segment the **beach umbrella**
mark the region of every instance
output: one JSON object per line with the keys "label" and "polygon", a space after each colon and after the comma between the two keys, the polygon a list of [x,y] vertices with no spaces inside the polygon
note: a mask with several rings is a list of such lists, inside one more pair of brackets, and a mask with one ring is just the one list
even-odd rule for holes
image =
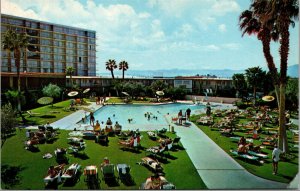
{"label": "beach umbrella", "polygon": [[164,92],[162,91],[156,91],[156,94],[160,96],[163,96],[164,94]]}
{"label": "beach umbrella", "polygon": [[36,101],[40,104],[45,105],[51,104],[53,102],[53,98],[51,97],[43,97],[39,99]]}
{"label": "beach umbrella", "polygon": [[122,94],[126,95],[127,96],[131,96],[126,92],[122,92]]}
{"label": "beach umbrella", "polygon": [[90,88],[88,88],[83,91],[84,94],[90,91]]}
{"label": "beach umbrella", "polygon": [[263,101],[270,102],[274,100],[275,98],[272,96],[266,96],[262,97],[262,99]]}
{"label": "beach umbrella", "polygon": [[68,93],[68,96],[72,97],[78,95],[78,92],[76,91],[72,91]]}

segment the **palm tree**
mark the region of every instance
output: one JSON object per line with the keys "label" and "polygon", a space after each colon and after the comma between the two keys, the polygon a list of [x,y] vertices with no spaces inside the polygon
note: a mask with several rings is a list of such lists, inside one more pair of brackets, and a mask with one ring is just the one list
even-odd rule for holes
{"label": "palm tree", "polygon": [[281,38],[280,41],[280,51],[279,49],[280,57],[280,76],[279,80],[280,88],[280,96],[279,117],[279,137],[278,144],[279,148],[285,152],[289,152],[288,147],[286,131],[285,124],[285,92],[287,81],[287,65],[289,50],[289,26],[295,24],[293,20],[298,20],[299,12],[299,4],[298,0],[255,0],[252,4],[255,11],[254,13],[258,16],[263,26],[268,25],[266,24],[274,19],[274,23],[278,28],[279,34]]}
{"label": "palm tree", "polygon": [[265,75],[265,72],[259,67],[252,67],[254,68],[249,68],[245,70],[246,72],[246,78],[249,85],[250,86],[253,88],[254,102],[254,106],[256,103],[256,91],[259,86],[261,83]]}
{"label": "palm tree", "polygon": [[121,61],[119,64],[119,70],[122,70],[122,78],[124,81],[124,75],[125,71],[129,68],[128,65],[129,64],[125,61]]}
{"label": "palm tree", "polygon": [[72,87],[73,89],[72,75],[74,74],[75,70],[72,66],[67,66],[66,70],[66,74],[70,76],[71,89]]}
{"label": "palm tree", "polygon": [[117,65],[115,60],[111,59],[109,59],[106,63],[106,69],[110,71],[112,76],[112,79],[114,79],[114,75],[113,70],[117,68]]}
{"label": "palm tree", "polygon": [[[18,95],[19,95],[17,99],[18,105],[18,109],[20,113],[21,111],[21,98],[20,100],[21,92],[21,87],[20,68],[21,56],[23,51],[27,48],[28,44],[28,37],[26,33],[18,33],[15,31],[11,29],[10,29],[6,31],[3,37],[2,45],[4,50],[8,50],[10,56],[10,52],[13,52],[14,53],[15,65],[17,69],[18,89]],[[10,57],[9,55],[9,59],[10,61]]]}
{"label": "palm tree", "polygon": [[245,90],[247,86],[244,74],[234,74],[232,77],[234,86],[237,91],[238,95],[241,95],[242,91]]}
{"label": "palm tree", "polygon": [[250,10],[246,10],[242,12],[239,18],[240,23],[239,24],[240,28],[242,31],[242,36],[243,36],[247,33],[248,35],[257,34],[258,39],[261,40],[263,47],[264,56],[267,62],[267,65],[271,74],[272,80],[275,90],[275,92],[277,100],[278,108],[279,106],[279,79],[277,69],[270,51],[270,44],[271,40],[275,41],[276,42],[279,38],[279,34],[276,25],[274,25],[274,20],[270,20],[266,25],[262,25],[259,20],[259,18],[253,14],[255,13],[251,10],[255,8],[253,4],[251,7],[250,5]]}

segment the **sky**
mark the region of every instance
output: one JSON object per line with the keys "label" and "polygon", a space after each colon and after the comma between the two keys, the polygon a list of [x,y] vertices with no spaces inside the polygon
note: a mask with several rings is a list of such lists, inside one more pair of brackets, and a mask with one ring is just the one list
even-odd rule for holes
{"label": "sky", "polygon": [[[96,31],[97,41],[97,60],[97,73],[107,72],[105,68],[105,62],[113,58],[118,63],[124,60],[128,62],[130,70],[186,69],[198,70],[203,69],[226,69],[241,70],[258,66],[266,69],[266,62],[262,50],[262,45],[256,36],[242,36],[238,24],[238,18],[241,12],[249,8],[250,0],[50,0],[1,0],[1,13],[7,14],[76,27],[84,28]],[[299,23],[297,22],[295,28],[290,29],[290,51],[288,65],[299,64]],[[279,43],[271,43],[271,50],[277,67],[279,68]]]}

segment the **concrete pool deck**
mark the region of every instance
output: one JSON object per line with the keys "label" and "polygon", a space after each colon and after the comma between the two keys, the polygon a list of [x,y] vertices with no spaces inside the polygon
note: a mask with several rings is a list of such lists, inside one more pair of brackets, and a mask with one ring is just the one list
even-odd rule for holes
{"label": "concrete pool deck", "polygon": [[[180,126],[171,122],[172,115],[165,115],[165,118],[170,125],[174,127],[177,134],[181,139],[182,144],[194,165],[198,173],[206,185],[208,189],[285,189],[287,188],[292,189],[297,189],[299,176],[298,175],[290,185],[264,179],[251,174],[240,165],[230,156],[224,151],[193,123],[190,123],[189,127]],[[85,111],[79,110],[51,124],[54,127],[63,129],[72,130],[75,128],[80,128],[77,122],[85,115]],[[123,130],[134,129],[139,128],[140,131],[146,131],[160,129],[164,127],[168,129],[169,125],[159,127],[147,126],[142,126],[130,126],[130,128],[123,128]],[[217,103],[217,107],[213,107],[213,109],[231,108],[233,106],[229,104],[221,104]],[[92,102],[88,108],[96,110],[102,107],[102,105],[97,105]]]}

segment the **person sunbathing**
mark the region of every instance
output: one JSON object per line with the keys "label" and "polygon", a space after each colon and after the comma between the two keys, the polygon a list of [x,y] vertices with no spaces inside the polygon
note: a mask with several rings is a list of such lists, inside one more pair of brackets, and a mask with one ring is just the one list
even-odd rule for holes
{"label": "person sunbathing", "polygon": [[119,144],[127,146],[132,147],[134,143],[134,137],[132,136],[129,140],[121,141],[119,141]]}
{"label": "person sunbathing", "polygon": [[242,145],[242,144],[238,146],[238,148],[237,152],[240,154],[246,154],[248,151],[248,147],[247,149],[246,145]]}
{"label": "person sunbathing", "polygon": [[47,173],[47,176],[50,176],[50,178],[54,178],[58,173],[58,171],[53,167],[55,166],[50,166]]}
{"label": "person sunbathing", "polygon": [[238,147],[240,145],[246,145],[246,138],[245,140],[244,136],[242,136],[239,141],[238,143]]}
{"label": "person sunbathing", "polygon": [[160,143],[166,145],[171,143],[172,141],[173,140],[169,138],[163,139],[161,138],[157,141]]}
{"label": "person sunbathing", "polygon": [[165,178],[166,177],[161,176],[157,174],[154,175],[148,178],[147,179],[145,183],[145,185],[144,189],[153,189],[157,190],[162,188],[160,187],[165,183],[167,182]]}
{"label": "person sunbathing", "polygon": [[103,160],[102,164],[101,162],[101,167],[105,166],[109,164],[110,164],[110,162],[108,158],[109,157],[105,157]]}

